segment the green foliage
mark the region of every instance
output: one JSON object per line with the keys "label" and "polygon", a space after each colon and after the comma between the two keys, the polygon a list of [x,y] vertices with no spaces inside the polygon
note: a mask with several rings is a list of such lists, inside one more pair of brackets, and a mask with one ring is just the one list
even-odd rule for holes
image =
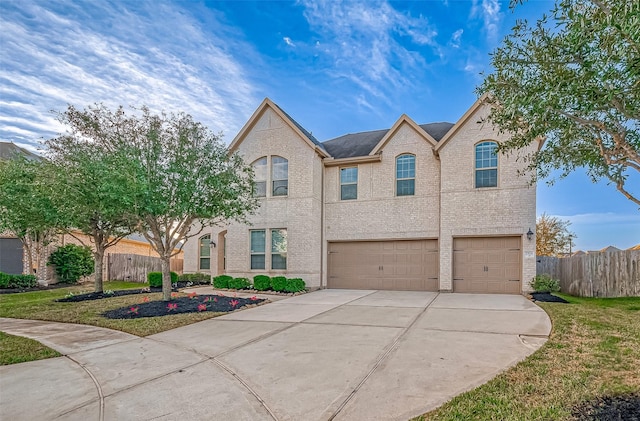
{"label": "green foliage", "polygon": [[249,288],[251,284],[247,278],[234,278],[230,280],[229,280],[228,284],[230,289],[245,289]]}
{"label": "green foliage", "polygon": [[271,278],[271,289],[275,291],[282,292],[286,291],[287,280],[286,277],[282,276],[276,276]]}
{"label": "green foliage", "polygon": [[[162,277],[162,272],[149,272],[147,276],[148,281],[151,288],[152,287],[160,288],[163,286]],[[178,274],[175,272],[170,272],[171,282],[173,284],[179,281]]]}
{"label": "green foliage", "polygon": [[204,273],[193,273],[189,274],[183,274],[178,276],[178,281],[183,282],[191,282],[194,284],[211,284],[211,275]]}
{"label": "green foliage", "polygon": [[233,277],[226,275],[220,275],[213,278],[213,287],[215,288],[224,289],[229,288],[229,284],[232,279],[233,281]]}
{"label": "green foliage", "polygon": [[285,291],[290,292],[296,292],[303,291],[305,288],[305,283],[302,279],[298,278],[293,278],[291,279],[287,279],[285,286]]}
{"label": "green foliage", "polygon": [[530,283],[535,292],[560,292],[560,285],[558,280],[552,278],[546,274],[541,274],[534,277]]}
{"label": "green foliage", "polygon": [[271,279],[269,276],[265,275],[256,275],[253,279],[253,286],[255,290],[262,291],[268,290],[271,286]]}
{"label": "green foliage", "polygon": [[94,262],[91,250],[89,247],[72,244],[59,247],[49,256],[48,265],[54,265],[56,274],[57,274],[60,282],[67,283],[76,283],[81,277],[91,275],[94,270]]}
{"label": "green foliage", "polygon": [[19,275],[6,274],[0,271],[0,289],[7,288],[32,288],[37,286],[37,277],[34,275],[25,275],[17,274]]}
{"label": "green foliage", "polygon": [[512,32],[492,54],[493,73],[488,75],[477,91],[481,94],[490,94],[486,101],[494,106],[488,119],[512,138],[499,146],[501,151],[514,151],[545,138],[544,149],[530,148],[527,160],[530,170],[537,171],[538,178],[545,178],[557,169],[561,178],[583,166],[594,181],[603,178],[607,179],[626,197],[640,206],[640,192],[628,190],[627,186],[636,186],[640,175],[640,92],[638,88],[640,47],[640,2],[613,0],[557,0],[555,8],[531,27],[525,20],[517,22]]}

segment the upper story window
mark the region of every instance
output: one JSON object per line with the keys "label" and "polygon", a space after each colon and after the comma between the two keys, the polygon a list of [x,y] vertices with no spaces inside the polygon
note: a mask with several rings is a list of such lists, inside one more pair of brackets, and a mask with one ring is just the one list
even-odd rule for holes
{"label": "upper story window", "polygon": [[357,199],[358,167],[351,167],[347,168],[340,168],[340,196],[341,200],[352,200]]}
{"label": "upper story window", "polygon": [[211,243],[211,239],[210,235],[205,235],[199,238],[199,270],[210,270],[210,259],[211,249],[210,247]]}
{"label": "upper story window", "polygon": [[267,157],[264,157],[257,160],[252,164],[254,171],[254,197],[266,197],[267,171]]}
{"label": "upper story window", "polygon": [[497,171],[498,161],[496,152],[497,144],[496,142],[488,141],[479,143],[475,147],[475,188],[493,187],[497,187]]}
{"label": "upper story window", "polygon": [[284,158],[278,156],[273,156],[271,159],[272,169],[271,173],[272,175],[272,196],[284,196],[288,195],[288,160]]}
{"label": "upper story window", "polygon": [[397,156],[396,160],[396,196],[415,195],[415,156],[410,154],[405,154]]}

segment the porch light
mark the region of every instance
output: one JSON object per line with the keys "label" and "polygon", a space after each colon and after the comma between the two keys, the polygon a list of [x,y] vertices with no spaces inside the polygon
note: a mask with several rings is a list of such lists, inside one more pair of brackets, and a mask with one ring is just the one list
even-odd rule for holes
{"label": "porch light", "polygon": [[533,237],[534,233],[532,232],[530,228],[529,228],[528,232],[526,234],[528,240],[531,241]]}

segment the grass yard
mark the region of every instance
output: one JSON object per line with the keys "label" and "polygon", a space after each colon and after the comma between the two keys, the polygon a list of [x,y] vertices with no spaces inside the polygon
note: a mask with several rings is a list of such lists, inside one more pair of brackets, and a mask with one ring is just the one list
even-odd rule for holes
{"label": "grass yard", "polygon": [[[0,295],[0,317],[31,319],[84,324],[114,329],[140,336],[146,336],[218,316],[224,313],[207,312],[183,314],[174,314],[167,316],[143,318],[130,320],[108,319],[101,316],[103,312],[126,306],[133,306],[141,303],[143,297],[148,297],[152,301],[162,299],[162,293],[151,293],[137,294],[91,301],[75,302],[55,302],[56,299],[63,298],[70,293],[78,294],[93,291],[92,285],[84,285],[50,290]],[[145,286],[138,283],[114,282],[105,282],[103,290],[137,289]]]}
{"label": "grass yard", "polygon": [[554,325],[549,341],[539,350],[527,359],[484,385],[455,398],[441,407],[414,420],[570,420],[575,407],[595,400],[599,397],[631,393],[640,394],[640,298],[580,298],[559,294],[571,304],[549,303],[539,304],[549,314]]}
{"label": "grass yard", "polygon": [[61,356],[58,352],[43,345],[37,341],[27,338],[9,335],[0,331],[0,365],[6,365],[19,363],[38,360]]}

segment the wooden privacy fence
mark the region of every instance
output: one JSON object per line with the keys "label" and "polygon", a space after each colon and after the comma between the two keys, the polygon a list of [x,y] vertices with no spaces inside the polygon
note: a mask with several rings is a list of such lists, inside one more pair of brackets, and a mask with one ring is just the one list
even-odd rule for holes
{"label": "wooden privacy fence", "polygon": [[[107,279],[146,283],[147,281],[147,274],[150,272],[157,272],[161,271],[161,258],[148,256],[132,254],[123,254],[109,253],[107,260]],[[184,259],[171,259],[170,264],[170,270],[179,274],[183,272]]]}
{"label": "wooden privacy fence", "polygon": [[547,274],[560,281],[561,291],[572,295],[586,297],[611,297],[640,296],[640,250],[623,250],[621,251],[591,253],[564,258],[537,256],[536,274]]}

